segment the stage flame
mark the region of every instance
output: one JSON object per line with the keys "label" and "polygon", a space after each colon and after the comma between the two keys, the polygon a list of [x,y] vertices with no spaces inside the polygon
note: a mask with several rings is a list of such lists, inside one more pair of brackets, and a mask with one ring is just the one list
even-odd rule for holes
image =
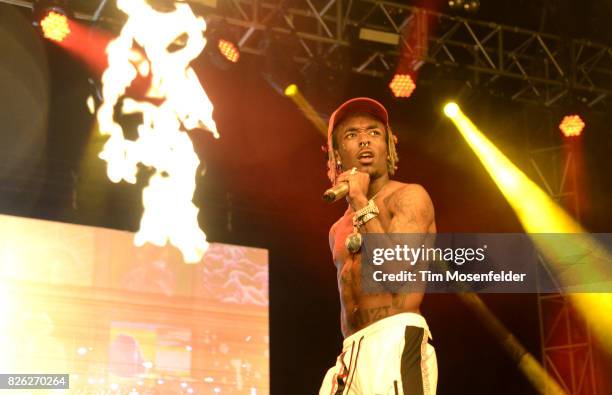
{"label": "stage flame", "polygon": [[[124,181],[135,183],[139,162],[155,171],[143,191],[144,213],[133,243],[138,246],[148,242],[161,247],[168,241],[181,251],[185,262],[198,263],[208,248],[204,232],[198,227],[198,208],[192,203],[197,169],[200,163],[186,130],[197,128],[207,128],[215,138],[219,137],[212,116],[213,107],[189,63],[201,53],[207,43],[202,33],[206,28],[205,20],[194,15],[188,4],[177,3],[173,12],[157,12],[143,0],[117,0],[117,7],[129,16],[119,36],[107,45],[108,66],[102,77],[102,91],[103,101],[97,113],[100,132],[109,137],[99,157],[107,162],[107,175],[112,182]],[[114,108],[123,97],[122,113],[142,113],[143,123],[138,126],[138,140],[130,140],[125,137],[122,127],[114,119]],[[140,101],[125,97],[125,91],[139,75],[151,78],[151,85],[146,95],[152,101]]]}

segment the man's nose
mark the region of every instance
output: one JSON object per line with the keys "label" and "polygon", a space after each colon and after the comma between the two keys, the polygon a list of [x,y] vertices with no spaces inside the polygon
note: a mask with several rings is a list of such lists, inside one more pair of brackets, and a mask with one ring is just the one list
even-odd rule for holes
{"label": "man's nose", "polygon": [[370,134],[364,131],[360,131],[359,133],[358,142],[360,147],[369,145],[370,143]]}

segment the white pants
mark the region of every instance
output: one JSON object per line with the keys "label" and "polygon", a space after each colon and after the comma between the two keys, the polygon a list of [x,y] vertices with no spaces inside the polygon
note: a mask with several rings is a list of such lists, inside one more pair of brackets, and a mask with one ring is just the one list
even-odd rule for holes
{"label": "white pants", "polygon": [[436,393],[437,378],[438,374],[435,350],[428,342],[431,337],[426,321],[421,315],[413,313],[401,313],[380,320],[356,332],[344,340],[342,353],[338,356],[336,365],[327,371],[318,395],[432,395]]}

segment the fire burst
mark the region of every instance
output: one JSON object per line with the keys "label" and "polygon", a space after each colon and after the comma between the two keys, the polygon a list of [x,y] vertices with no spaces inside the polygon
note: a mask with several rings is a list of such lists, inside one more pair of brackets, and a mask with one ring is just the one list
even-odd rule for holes
{"label": "fire burst", "polygon": [[[107,162],[107,175],[112,182],[126,181],[135,184],[138,163],[155,170],[143,192],[144,213],[133,243],[138,246],[148,242],[161,247],[168,241],[181,251],[185,262],[198,263],[208,248],[204,232],[199,228],[197,219],[198,209],[192,202],[199,159],[185,130],[207,128],[215,138],[219,137],[212,116],[213,107],[189,63],[201,53],[207,43],[202,33],[206,28],[205,20],[195,16],[187,4],[177,3],[173,12],[157,12],[143,0],[117,0],[117,7],[129,16],[118,37],[107,46],[108,66],[102,77],[102,91],[103,101],[97,113],[100,132],[109,136],[99,157]],[[114,119],[114,109],[122,97],[122,113],[142,113],[143,122],[138,128],[138,140],[126,139],[122,128]],[[152,101],[138,101],[124,96],[127,89],[138,76],[151,76],[151,85],[146,96]],[[177,50],[169,51],[179,37],[185,38],[184,46]],[[135,48],[135,44],[144,49],[144,56]]]}

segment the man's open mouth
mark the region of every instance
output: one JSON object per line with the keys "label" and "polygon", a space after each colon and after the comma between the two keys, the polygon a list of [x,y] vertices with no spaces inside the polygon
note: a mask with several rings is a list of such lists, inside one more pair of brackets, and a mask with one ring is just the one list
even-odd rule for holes
{"label": "man's open mouth", "polygon": [[374,159],[374,155],[373,152],[369,151],[364,151],[360,153],[359,153],[357,157],[360,163],[364,164],[368,164],[372,163]]}
{"label": "man's open mouth", "polygon": [[358,159],[365,158],[373,158],[374,156],[373,152],[369,150],[364,150],[358,154]]}

